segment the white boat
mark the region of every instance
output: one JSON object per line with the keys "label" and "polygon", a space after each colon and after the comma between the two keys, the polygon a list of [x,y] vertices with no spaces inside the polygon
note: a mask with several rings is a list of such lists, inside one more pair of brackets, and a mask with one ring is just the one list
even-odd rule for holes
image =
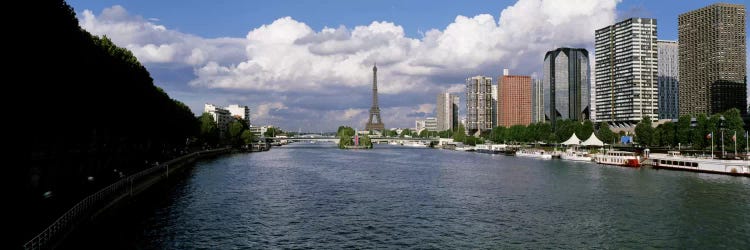
{"label": "white boat", "polygon": [[560,157],[562,160],[577,161],[591,162],[593,159],[589,153],[581,151],[567,150],[569,151],[561,152]]}
{"label": "white boat", "polygon": [[467,145],[460,143],[461,144],[457,144],[457,147],[456,145],[455,150],[460,151],[474,151],[475,149],[475,147]]}
{"label": "white boat", "polygon": [[427,147],[429,146],[421,142],[417,141],[411,141],[410,142],[406,142],[402,145],[404,146],[413,147]]}
{"label": "white boat", "polygon": [[474,147],[475,151],[481,153],[496,154],[500,152],[501,151],[494,151],[492,145],[490,144],[479,144]]}
{"label": "white boat", "polygon": [[396,141],[391,141],[387,144],[392,145],[398,145],[400,144]]}
{"label": "white boat", "polygon": [[744,160],[729,160],[711,159],[681,156],[678,151],[669,151],[668,154],[651,154],[650,157],[653,167],[658,168],[673,169],[690,171],[736,175],[741,175],[750,176],[750,161]]}
{"label": "white boat", "polygon": [[552,159],[552,155],[543,151],[533,150],[520,150],[515,153],[516,156],[522,157],[526,157],[542,159]]}
{"label": "white boat", "polygon": [[641,162],[641,158],[633,152],[621,151],[613,151],[608,151],[603,154],[595,154],[593,158],[595,162],[602,164],[623,166],[630,167],[640,167]]}

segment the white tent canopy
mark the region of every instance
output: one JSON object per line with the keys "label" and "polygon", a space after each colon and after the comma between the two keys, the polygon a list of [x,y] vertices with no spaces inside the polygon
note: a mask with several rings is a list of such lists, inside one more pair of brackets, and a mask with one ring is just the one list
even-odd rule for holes
{"label": "white tent canopy", "polygon": [[562,143],[564,145],[579,145],[581,142],[581,140],[577,137],[575,133],[573,133],[571,137],[569,139]]}
{"label": "white tent canopy", "polygon": [[592,132],[591,136],[585,141],[581,143],[581,145],[592,146],[603,146],[604,144],[601,140],[597,138],[595,134]]}

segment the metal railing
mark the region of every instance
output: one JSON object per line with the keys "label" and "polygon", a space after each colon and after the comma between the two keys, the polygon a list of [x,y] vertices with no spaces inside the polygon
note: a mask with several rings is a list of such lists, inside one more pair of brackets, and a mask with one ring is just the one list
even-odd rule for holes
{"label": "metal railing", "polygon": [[169,165],[181,162],[195,156],[227,150],[229,148],[222,148],[191,153],[177,158],[131,175],[116,182],[108,186],[85,198],[62,215],[43,231],[23,245],[23,249],[39,249],[48,248],[50,243],[54,242],[59,234],[68,232],[74,224],[78,223],[83,216],[88,216],[92,211],[98,205],[105,201],[110,201],[115,198],[125,195],[133,195],[133,183],[140,184],[143,178],[149,176],[158,171],[164,170],[169,171]]}

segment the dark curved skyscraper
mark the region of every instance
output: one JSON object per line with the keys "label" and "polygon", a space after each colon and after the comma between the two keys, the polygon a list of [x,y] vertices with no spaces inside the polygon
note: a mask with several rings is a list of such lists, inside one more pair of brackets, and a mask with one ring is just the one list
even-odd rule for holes
{"label": "dark curved skyscraper", "polygon": [[543,74],[543,88],[545,119],[551,122],[554,128],[557,119],[564,119],[580,121],[585,119],[589,119],[590,105],[589,101],[590,81],[588,50],[580,48],[559,48],[552,51],[548,51],[545,56]]}

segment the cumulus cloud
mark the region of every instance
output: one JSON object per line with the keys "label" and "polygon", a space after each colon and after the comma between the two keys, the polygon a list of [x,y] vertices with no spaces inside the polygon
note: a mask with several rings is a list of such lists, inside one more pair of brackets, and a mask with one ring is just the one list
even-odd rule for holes
{"label": "cumulus cloud", "polygon": [[[81,16],[81,26],[94,34],[108,36],[117,44],[128,48],[147,66],[169,64],[193,69],[193,79],[183,82],[183,90],[246,93],[256,94],[261,97],[247,104],[255,106],[254,116],[260,119],[272,118],[291,123],[306,119],[305,114],[314,114],[310,119],[324,119],[342,123],[341,117],[347,117],[351,123],[366,121],[373,64],[377,62],[380,99],[397,101],[380,103],[386,121],[396,126],[412,126],[414,114],[434,114],[435,94],[441,91],[463,92],[463,82],[468,76],[480,74],[496,77],[506,67],[516,74],[541,74],[541,66],[545,52],[563,46],[588,48],[593,57],[594,30],[615,21],[617,0],[583,0],[569,1],[547,0],[520,0],[513,5],[502,10],[497,18],[487,13],[471,17],[457,16],[452,23],[442,29],[432,29],[424,32],[422,38],[411,38],[406,35],[402,26],[392,22],[378,20],[366,25],[351,27],[342,26],[315,30],[308,25],[291,17],[283,17],[249,31],[244,38],[205,38],[177,31],[130,13],[120,6],[104,9],[98,16],[86,9]],[[350,107],[335,107],[333,111],[296,101],[311,99],[321,95],[348,98],[338,103],[351,103]],[[500,10],[486,10],[494,14]],[[281,95],[288,99],[277,99]]]}

